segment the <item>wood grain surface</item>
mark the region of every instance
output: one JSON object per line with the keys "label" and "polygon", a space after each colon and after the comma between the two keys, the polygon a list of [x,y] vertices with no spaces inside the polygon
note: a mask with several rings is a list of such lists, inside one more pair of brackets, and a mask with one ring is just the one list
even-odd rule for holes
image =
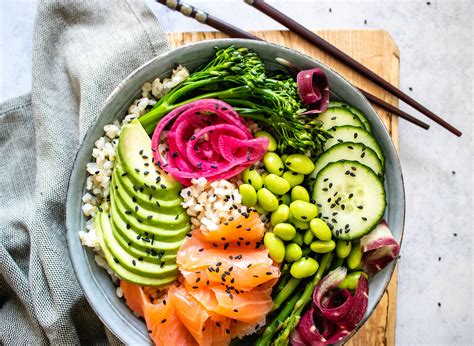
{"label": "wood grain surface", "polygon": [[[315,31],[322,37],[353,57],[396,86],[399,86],[399,50],[391,37],[387,32],[380,30],[328,30],[324,31]],[[386,291],[370,318],[347,344],[360,346],[371,345],[395,345],[397,277],[396,269]],[[396,99],[358,74],[289,31],[257,31],[252,33],[267,41],[286,46],[307,54],[325,63],[337,71],[357,86],[392,104],[397,105]],[[170,44],[175,47],[194,42],[211,39],[227,37],[219,32],[196,32],[192,33],[168,33]],[[379,108],[375,107],[376,111],[384,122],[391,135],[396,147],[398,148],[398,118],[393,116]]]}

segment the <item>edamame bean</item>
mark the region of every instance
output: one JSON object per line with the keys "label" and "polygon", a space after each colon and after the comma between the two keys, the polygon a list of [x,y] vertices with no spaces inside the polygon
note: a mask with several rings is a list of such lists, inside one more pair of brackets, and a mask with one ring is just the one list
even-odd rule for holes
{"label": "edamame bean", "polygon": [[309,223],[307,222],[303,222],[299,220],[297,220],[291,213],[291,209],[288,220],[288,221],[295,226],[295,228],[299,229],[300,230],[305,230],[309,229]]}
{"label": "edamame bean", "polygon": [[331,240],[332,234],[331,230],[330,229],[326,223],[322,219],[318,218],[315,218],[310,221],[310,227],[313,233],[319,240],[323,241],[327,241]]}
{"label": "edamame bean", "polygon": [[256,204],[254,207],[255,210],[260,214],[264,214],[266,213],[266,209],[265,211],[259,204]]}
{"label": "edamame bean", "polygon": [[256,191],[257,191],[262,188],[263,184],[263,180],[262,178],[257,171],[254,166],[252,166],[244,170],[242,177],[244,182],[253,186]]}
{"label": "edamame bean", "polygon": [[302,201],[309,202],[310,200],[309,194],[307,190],[302,186],[295,186],[291,191],[291,197],[292,201],[300,200]]}
{"label": "edamame bean", "polygon": [[264,171],[261,175],[262,180],[264,181],[264,180],[268,175],[269,173],[266,171]]}
{"label": "edamame bean", "polygon": [[282,178],[283,178],[289,182],[290,186],[290,188],[292,188],[296,186],[301,184],[304,180],[304,175],[291,171],[287,171],[283,173]]}
{"label": "edamame bean", "polygon": [[314,165],[310,158],[308,156],[301,154],[293,154],[288,156],[285,160],[285,167],[295,172],[300,173],[306,175],[311,173],[314,169]]}
{"label": "edamame bean", "polygon": [[283,163],[280,157],[275,153],[271,152],[267,152],[264,156],[263,160],[266,170],[270,173],[280,176],[283,174],[284,168]]}
{"label": "edamame bean", "polygon": [[351,249],[351,242],[349,241],[342,240],[338,240],[336,246],[336,253],[338,258],[345,258],[350,255]]}
{"label": "edamame bean", "polygon": [[309,245],[313,242],[314,236],[314,235],[311,230],[308,229],[304,234],[303,239],[304,244]]}
{"label": "edamame bean", "polygon": [[334,250],[336,246],[336,243],[332,240],[326,242],[320,241],[313,241],[310,245],[311,250],[317,253],[326,253],[330,252]]}
{"label": "edamame bean", "polygon": [[302,256],[302,250],[300,246],[295,243],[291,243],[286,246],[285,251],[285,261],[289,262],[293,262],[299,260]]}
{"label": "edamame bean", "polygon": [[346,277],[340,282],[338,286],[340,289],[344,289],[355,290],[357,287],[361,275],[364,275],[367,279],[367,275],[363,272],[361,271],[357,271],[346,275]]}
{"label": "edamame bean", "polygon": [[281,159],[284,163],[285,160],[288,156],[288,154],[284,154],[282,156],[281,154]]}
{"label": "edamame bean", "polygon": [[243,184],[239,186],[239,192],[242,197],[242,204],[243,204],[248,207],[253,207],[257,202],[257,194],[253,186],[249,184]]}
{"label": "edamame bean", "polygon": [[264,188],[262,188],[257,191],[257,197],[258,203],[265,211],[270,212],[274,211],[278,208],[279,202],[278,204],[278,200],[275,195],[271,193],[268,189]]}
{"label": "edamame bean", "polygon": [[264,137],[268,139],[269,140],[269,144],[267,150],[271,152],[275,151],[277,148],[277,143],[274,137],[269,133],[265,131],[259,131],[255,133],[255,137],[257,138]]}
{"label": "edamame bean", "polygon": [[284,204],[288,206],[291,202],[291,198],[289,194],[285,194],[285,195],[280,196],[280,203]]}
{"label": "edamame bean", "polygon": [[318,214],[318,208],[313,204],[305,201],[297,200],[293,201],[290,205],[290,209],[291,213],[296,219],[304,222],[308,222],[312,219],[316,217]]}
{"label": "edamame bean", "polygon": [[277,175],[273,174],[268,174],[265,178],[264,183],[266,188],[267,188],[273,193],[278,195],[282,195],[286,193],[290,190],[290,185],[288,181]]}
{"label": "edamame bean", "polygon": [[351,252],[349,255],[346,260],[348,269],[353,270],[358,269],[362,261],[363,252],[359,241],[352,244],[352,247]]}
{"label": "edamame bean", "polygon": [[268,249],[270,257],[276,262],[279,263],[283,262],[285,255],[285,247],[283,241],[275,235],[275,234],[271,232],[267,232],[264,237],[264,244],[267,249]]}
{"label": "edamame bean", "polygon": [[282,204],[278,206],[278,208],[271,214],[270,218],[271,226],[275,226],[280,223],[285,222],[288,220],[289,215],[290,211],[288,206],[284,204]]}
{"label": "edamame bean", "polygon": [[292,240],[292,242],[298,244],[300,246],[302,246],[304,244],[303,240],[303,236],[302,234],[297,232],[295,236]]}
{"label": "edamame bean", "polygon": [[288,241],[292,240],[296,234],[296,229],[291,224],[287,223],[279,223],[274,227],[273,231],[277,236],[283,240]]}
{"label": "edamame bean", "polygon": [[315,274],[319,266],[318,262],[315,260],[311,258],[301,258],[293,263],[290,269],[290,274],[295,278],[300,279],[311,276]]}

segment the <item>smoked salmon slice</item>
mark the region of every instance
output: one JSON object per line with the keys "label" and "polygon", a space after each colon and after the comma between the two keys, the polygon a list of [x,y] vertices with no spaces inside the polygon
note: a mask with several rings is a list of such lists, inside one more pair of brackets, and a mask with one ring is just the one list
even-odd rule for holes
{"label": "smoked salmon slice", "polygon": [[198,344],[178,317],[175,307],[169,301],[166,297],[159,304],[152,304],[145,295],[143,288],[135,284],[124,281],[121,281],[120,283],[126,303],[131,310],[144,318],[151,338],[156,345],[163,346],[177,345],[178,346],[194,346]]}
{"label": "smoked salmon slice", "polygon": [[266,282],[279,277],[279,269],[268,256],[268,250],[262,245],[258,246],[246,247],[239,246],[235,244],[230,244],[225,251],[200,238],[198,232],[193,232],[191,237],[187,239],[178,252],[177,259],[178,266],[187,283],[191,286],[203,287],[212,284],[223,284],[238,290],[247,291],[252,289]]}
{"label": "smoked salmon slice", "polygon": [[244,215],[240,215],[235,218],[231,218],[218,226],[218,229],[213,231],[205,230],[200,231],[203,239],[209,242],[229,242],[246,241],[252,241],[254,242],[259,241],[263,238],[265,229],[264,230],[264,225],[261,221],[258,213],[252,211]]}

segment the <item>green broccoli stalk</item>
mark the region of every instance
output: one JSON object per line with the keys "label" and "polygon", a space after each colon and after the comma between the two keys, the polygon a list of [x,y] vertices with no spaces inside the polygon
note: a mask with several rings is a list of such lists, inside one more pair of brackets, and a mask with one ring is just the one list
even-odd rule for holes
{"label": "green broccoli stalk", "polygon": [[324,143],[330,136],[327,132],[321,129],[321,122],[300,115],[305,109],[298,96],[297,84],[293,77],[286,75],[267,76],[264,63],[256,53],[247,48],[236,48],[232,46],[217,51],[215,57],[205,66],[193,73],[182,83],[176,86],[160,99],[149,112],[138,119],[150,135],[161,118],[174,109],[183,105],[200,99],[211,98],[219,99],[232,105],[240,115],[263,123],[272,129],[279,141],[280,150],[289,149],[296,151],[316,153],[321,150]]}

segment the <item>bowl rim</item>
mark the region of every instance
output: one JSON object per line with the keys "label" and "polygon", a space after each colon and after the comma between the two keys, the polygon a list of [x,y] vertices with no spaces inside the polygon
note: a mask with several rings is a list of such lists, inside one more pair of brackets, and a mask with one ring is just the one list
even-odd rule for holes
{"label": "bowl rim", "polygon": [[[83,137],[74,157],[74,163],[68,181],[66,203],[66,237],[69,255],[75,273],[82,290],[89,304],[104,325],[125,344],[128,338],[125,331],[104,317],[110,313],[115,313],[119,320],[129,327],[135,329],[117,310],[106,296],[104,291],[91,271],[91,265],[98,265],[87,260],[87,274],[73,255],[75,248],[73,238],[78,237],[79,233],[73,223],[73,213],[78,211],[69,209],[70,201],[77,197],[73,192],[72,186],[76,175],[75,172],[85,168],[80,166],[77,159],[87,140],[92,140],[92,133],[99,119],[112,101],[141,70],[161,59],[177,54],[191,47],[203,45],[207,46],[214,42],[218,45],[235,45],[243,46],[247,44],[279,50],[283,50],[303,57],[322,66],[347,83],[359,97],[363,99],[376,116],[375,120],[383,130],[384,136],[388,138],[394,154],[394,165],[401,182],[402,207],[400,211],[400,234],[399,244],[401,248],[404,233],[406,212],[406,198],[403,174],[397,149],[385,125],[371,104],[355,85],[331,67],[317,59],[292,48],[265,41],[231,38],[222,38],[195,42],[171,49],[145,62],[134,70],[118,84],[105,100],[97,116]],[[388,265],[392,266],[385,282],[383,292],[378,298],[372,310],[365,315],[363,319],[344,342],[349,341],[365,324],[370,318],[385,294],[390,283],[398,263],[398,258]],[[92,281],[108,304],[101,304],[100,308],[95,304],[98,298],[90,290],[83,288],[88,279]]]}

